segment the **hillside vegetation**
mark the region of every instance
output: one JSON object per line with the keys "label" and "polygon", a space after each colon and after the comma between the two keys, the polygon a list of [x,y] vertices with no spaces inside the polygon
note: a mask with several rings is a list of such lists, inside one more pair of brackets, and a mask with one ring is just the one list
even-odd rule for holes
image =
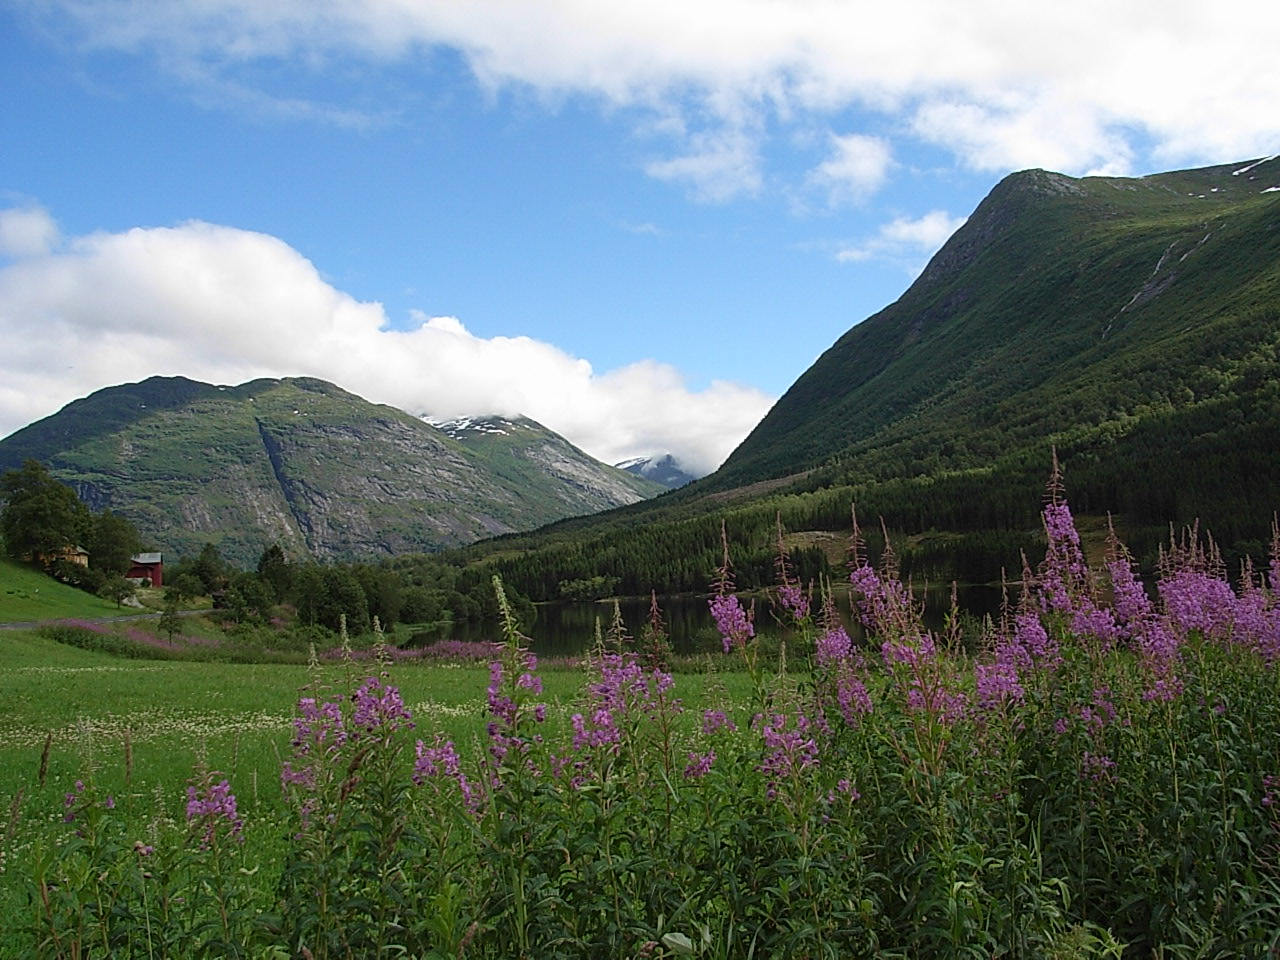
{"label": "hillside vegetation", "polygon": [[112,602],[59,582],[41,571],[6,559],[0,559],[0,623],[26,622],[69,617],[103,617],[119,615],[123,612]]}
{"label": "hillside vegetation", "polygon": [[1138,178],[1073,178],[1033,169],[1002,180],[897,302],[849,330],[793,385],[717,473],[657,500],[474,548],[466,556],[489,562],[534,599],[546,597],[554,577],[620,576],[623,591],[703,590],[719,559],[722,518],[747,586],[769,582],[777,514],[789,531],[847,532],[852,503],[871,527],[878,516],[902,536],[898,551],[915,576],[988,580],[1020,568],[1020,552],[1041,543],[1038,488],[1056,445],[1081,513],[1115,512],[1123,535],[1149,568],[1170,527],[1201,521],[1217,538],[1233,570],[1244,555],[1265,558],[1271,518],[1280,500],[1280,190],[1280,158]]}

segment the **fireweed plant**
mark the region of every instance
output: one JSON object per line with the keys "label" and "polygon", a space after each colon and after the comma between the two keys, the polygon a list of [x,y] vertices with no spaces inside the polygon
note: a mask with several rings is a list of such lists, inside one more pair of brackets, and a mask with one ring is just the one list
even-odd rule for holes
{"label": "fireweed plant", "polygon": [[[281,773],[285,810],[264,824],[242,817],[227,778],[197,769],[180,815],[135,835],[87,770],[66,791],[59,842],[36,847],[29,886],[29,953],[40,956],[569,957],[1277,957],[1280,940],[1280,530],[1274,536],[1270,567],[1229,578],[1211,541],[1191,529],[1165,547],[1151,588],[1112,529],[1102,570],[1089,569],[1055,462],[1043,509],[1047,551],[1038,567],[1027,562],[975,646],[954,608],[943,631],[926,630],[909,584],[901,582],[890,543],[873,566],[854,519],[849,582],[865,637],[856,643],[837,615],[830,583],[804,586],[794,580],[779,526],[778,581],[768,607],[789,638],[778,656],[762,657],[755,612],[735,594],[727,548],[708,601],[726,653],[717,670],[747,673],[751,692],[733,700],[713,675],[697,708],[686,706],[665,663],[666,643],[657,603],[638,642],[615,623],[585,662],[586,680],[575,703],[546,703],[538,667],[495,579],[502,632],[474,741],[458,742],[417,726],[388,675],[389,651],[363,663],[344,655],[348,683],[326,688],[320,674],[302,691]],[[268,859],[241,840],[270,830],[279,836]]]}

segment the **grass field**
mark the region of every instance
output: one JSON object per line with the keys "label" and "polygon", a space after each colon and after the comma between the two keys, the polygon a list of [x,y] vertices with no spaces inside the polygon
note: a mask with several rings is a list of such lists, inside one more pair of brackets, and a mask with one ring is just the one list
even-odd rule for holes
{"label": "grass field", "polygon": [[[288,756],[297,699],[317,680],[335,690],[350,690],[370,669],[368,664],[325,663],[315,674],[307,666],[130,660],[60,644],[31,630],[0,630],[0,790],[0,916],[17,919],[29,910],[26,891],[31,859],[41,844],[62,842],[68,833],[61,819],[64,798],[78,779],[93,780],[100,791],[111,794],[139,840],[155,834],[159,824],[182,822],[185,788],[199,762],[223,773],[231,782],[246,820],[246,837],[260,863],[285,841],[280,815],[280,756]],[[416,724],[415,734],[430,742],[436,731],[477,750],[484,733],[487,667],[411,662],[393,665],[390,682],[398,686]],[[543,670],[550,736],[564,732],[585,676],[579,669]],[[694,718],[696,705],[727,699],[743,677],[728,675],[681,675],[679,691]],[[0,933],[0,957],[16,956],[22,942]]]}
{"label": "grass field", "polygon": [[0,559],[0,624],[67,617],[103,617],[117,615],[123,612],[114,603],[61,583],[38,571],[6,559]]}

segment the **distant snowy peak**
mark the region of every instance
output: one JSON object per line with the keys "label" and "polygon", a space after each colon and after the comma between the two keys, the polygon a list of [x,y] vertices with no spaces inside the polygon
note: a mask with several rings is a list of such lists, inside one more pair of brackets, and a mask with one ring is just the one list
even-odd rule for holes
{"label": "distant snowy peak", "polygon": [[683,470],[673,456],[668,454],[633,458],[614,464],[618,468],[646,478],[671,489],[683,486],[697,478]]}

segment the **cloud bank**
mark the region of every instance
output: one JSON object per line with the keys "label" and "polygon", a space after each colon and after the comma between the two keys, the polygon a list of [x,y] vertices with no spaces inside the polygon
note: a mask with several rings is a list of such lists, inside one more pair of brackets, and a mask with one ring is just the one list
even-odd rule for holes
{"label": "cloud bank", "polygon": [[546,425],[605,462],[669,451],[691,472],[706,473],[716,468],[766,412],[774,399],[751,387],[721,381],[693,391],[674,367],[648,359],[603,373],[554,345],[519,336],[477,338],[457,318],[414,315],[408,329],[393,329],[380,303],[361,302],[326,282],[304,256],[276,237],[202,222],[68,238],[58,238],[52,218],[40,208],[0,211],[0,246],[10,262],[0,261],[0,323],[7,347],[0,361],[0,437],[100,387],[161,374],[232,384],[253,378],[307,375],[330,380],[368,399],[439,417],[524,414]]}
{"label": "cloud bank", "polygon": [[[552,102],[569,94],[595,99],[605,108],[638,107],[673,139],[667,154],[646,165],[652,176],[684,183],[702,200],[720,201],[756,192],[766,180],[760,147],[778,127],[844,129],[843,137],[877,135],[870,125],[944,148],[962,165],[986,173],[1037,165],[1071,173],[1132,173],[1137,162],[1161,167],[1263,155],[1280,141],[1279,87],[1280,3],[1247,2],[1225,17],[1191,0],[1154,4],[1085,0],[1070,5],[991,0],[931,0],[894,4],[841,0],[716,0],[613,3],[576,0],[277,0],[265,5],[236,0],[179,0],[157,5],[125,0],[51,0],[29,8],[55,34],[81,46],[149,55],[187,83],[239,84],[255,63],[289,63],[315,73],[348,58],[377,64],[425,61],[439,48],[457,50],[486,90],[527,90]],[[879,167],[866,142],[847,141],[812,171],[817,178],[849,175],[860,190],[875,186]]]}

